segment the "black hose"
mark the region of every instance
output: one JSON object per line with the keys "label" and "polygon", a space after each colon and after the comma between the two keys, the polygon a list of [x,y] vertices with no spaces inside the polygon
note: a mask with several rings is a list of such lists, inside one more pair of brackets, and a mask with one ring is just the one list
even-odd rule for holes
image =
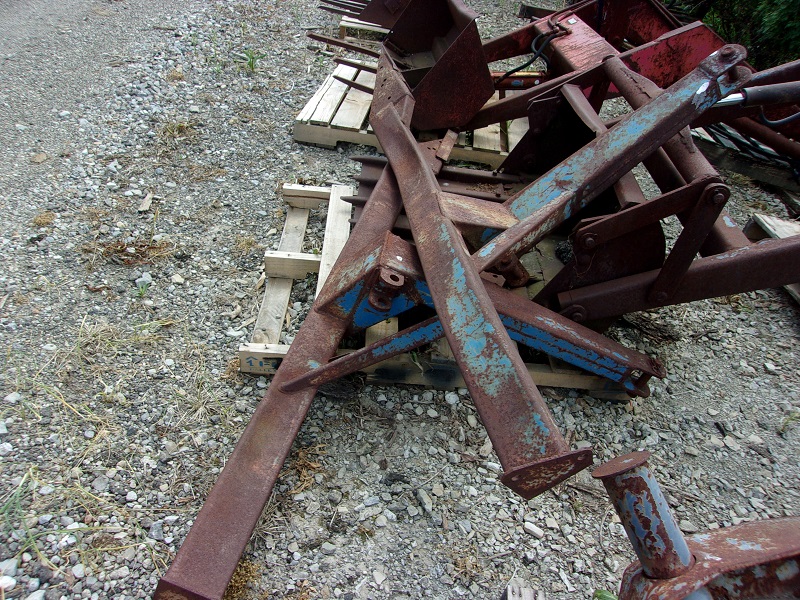
{"label": "black hose", "polygon": [[550,67],[549,59],[543,53],[553,38],[557,37],[559,33],[549,33],[542,44],[541,48],[536,48],[537,43],[545,34],[540,34],[535,37],[531,44],[531,51],[534,53],[532,58],[521,65],[508,71],[502,75],[495,81],[495,85],[499,84],[500,82],[534,63],[537,59],[541,58],[544,62],[548,71]]}

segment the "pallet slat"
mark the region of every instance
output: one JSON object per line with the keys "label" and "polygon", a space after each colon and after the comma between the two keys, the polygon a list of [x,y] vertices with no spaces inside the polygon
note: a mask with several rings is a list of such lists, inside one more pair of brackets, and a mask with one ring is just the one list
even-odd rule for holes
{"label": "pallet slat", "polygon": [[[255,323],[252,341],[258,343],[278,343],[294,280],[276,277],[270,277],[266,284],[262,303]],[[278,250],[285,252],[300,252],[302,246],[309,215],[309,209],[298,209],[290,207],[287,211],[286,219]]]}
{"label": "pallet slat", "polygon": [[[348,129],[356,131],[361,131],[370,111],[372,96],[368,93],[351,87],[347,92],[345,97],[336,114],[330,123],[331,127],[343,129]],[[360,71],[354,79],[355,82],[372,87],[374,87],[376,79],[375,74],[365,71]]]}
{"label": "pallet slat", "polygon": [[[750,221],[745,228],[745,233],[751,240],[756,241],[767,237],[776,238],[785,238],[800,235],[800,223],[793,221],[789,221],[768,215],[758,214],[754,214]],[[784,286],[784,288],[796,302],[800,303],[800,282]]]}
{"label": "pallet slat", "polygon": [[[341,104],[349,88],[346,84],[330,76],[331,82],[324,96],[320,101],[308,121],[313,124],[326,126],[330,124]],[[334,74],[346,79],[350,79],[354,78],[357,72],[355,68],[345,65],[340,65],[335,69]]]}
{"label": "pallet slat", "polygon": [[352,189],[348,186],[335,185],[330,188],[330,198],[328,202],[328,212],[323,241],[323,246],[320,260],[318,282],[315,296],[319,294],[325,282],[349,237],[351,212],[352,212],[352,205],[346,202],[342,198],[352,193]]}

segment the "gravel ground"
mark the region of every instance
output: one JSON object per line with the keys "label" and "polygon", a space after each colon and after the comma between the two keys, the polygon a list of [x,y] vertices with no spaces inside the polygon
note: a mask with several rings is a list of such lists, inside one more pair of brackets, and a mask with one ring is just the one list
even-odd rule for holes
{"label": "gravel ground", "polygon": [[[330,59],[305,38],[306,30],[334,26],[334,16],[314,9],[314,2],[89,0],[28,0],[0,5],[0,204],[6,217],[0,225],[0,339],[3,349],[0,382],[0,586],[6,598],[141,598],[151,596],[269,380],[238,375],[233,362],[238,343],[251,334],[243,324],[258,311],[262,250],[278,246],[283,214],[277,190],[283,182],[348,182],[358,167],[347,157],[366,150],[350,146],[332,151],[292,143],[292,120],[332,68]],[[632,553],[604,494],[586,473],[527,503],[499,484],[500,467],[465,390],[447,393],[400,387],[354,386],[350,392],[318,397],[228,595],[232,598],[496,598],[513,577],[552,599],[589,597],[595,589],[615,590]],[[612,333],[623,343],[658,356],[668,366],[669,378],[653,384],[653,396],[614,406],[572,390],[543,389],[557,421],[574,446],[591,442],[598,462],[644,447],[685,532],[799,513],[800,312],[783,291],[770,290],[637,315]],[[752,211],[785,214],[776,197],[733,177],[733,213],[743,222]],[[473,0],[485,36],[512,26],[515,6],[506,0]],[[307,308],[316,283],[310,278],[295,289],[294,326]],[[310,223],[310,244],[320,243],[322,214]],[[151,208],[138,210],[151,193]]]}

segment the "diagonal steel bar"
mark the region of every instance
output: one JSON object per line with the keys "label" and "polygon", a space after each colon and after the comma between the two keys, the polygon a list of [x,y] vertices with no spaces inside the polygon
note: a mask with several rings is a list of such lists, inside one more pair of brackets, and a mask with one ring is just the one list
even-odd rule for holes
{"label": "diagonal steel bar", "polygon": [[[648,104],[628,115],[616,126],[565,160],[507,202],[506,206],[521,222],[496,236],[474,254],[478,270],[484,270],[494,265],[510,252],[517,253],[529,248],[591,201],[647,156],[653,152],[726,94],[744,85],[749,77],[749,70],[734,67],[747,56],[743,47],[730,45],[711,55],[701,65]],[[725,79],[725,74],[735,68],[732,78]]]}
{"label": "diagonal steel bar", "polygon": [[502,482],[524,497],[533,497],[584,468],[591,462],[591,449],[570,451],[532,380],[496,311],[455,225],[443,215],[438,199],[442,192],[407,124],[398,112],[387,89],[403,88],[398,71],[390,69],[383,72],[382,81],[376,85],[376,98],[371,116],[371,123],[382,145],[398,183],[428,286],[448,341],[505,472]]}

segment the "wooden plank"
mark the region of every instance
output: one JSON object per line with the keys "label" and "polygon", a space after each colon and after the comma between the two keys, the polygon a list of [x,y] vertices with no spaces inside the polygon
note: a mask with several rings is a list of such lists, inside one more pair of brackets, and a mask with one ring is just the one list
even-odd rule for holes
{"label": "wooden plank", "polygon": [[483,128],[473,131],[473,149],[489,152],[503,152],[501,141],[501,129],[499,124],[493,124]]}
{"label": "wooden plank", "polygon": [[[389,30],[378,25],[350,17],[344,16],[340,21],[340,31],[351,29],[385,35],[389,34]],[[339,36],[344,37],[345,33]]]}
{"label": "wooden plank", "polygon": [[788,170],[779,168],[750,158],[742,154],[730,151],[716,144],[699,138],[694,138],[695,143],[712,165],[720,169],[724,169],[739,173],[755,180],[772,185],[794,192],[800,192],[800,184],[794,180]]}
{"label": "wooden plank", "polygon": [[365,334],[365,347],[381,340],[398,332],[398,318],[389,318],[366,329]]}
{"label": "wooden plank", "polygon": [[282,187],[282,193],[284,201],[291,206],[295,208],[312,209],[317,209],[322,204],[327,202],[330,196],[331,189],[328,187],[303,185],[301,184],[284,184]]}
{"label": "wooden plank", "polygon": [[[418,385],[445,390],[453,390],[467,386],[456,363],[452,361],[439,361],[432,363],[422,360],[420,366],[403,355],[361,370],[368,375],[367,382],[379,384],[397,384]],[[620,385],[600,377],[574,369],[570,371],[556,372],[547,364],[526,364],[526,368],[537,386],[554,387],[585,390],[592,397],[626,402],[630,398]]]}
{"label": "wooden plank", "polygon": [[[329,125],[345,96],[349,88],[345,83],[334,79],[331,83],[323,98],[319,102],[314,112],[308,120],[311,124],[322,125]],[[334,74],[346,79],[353,79],[358,71],[354,68],[346,65],[338,65],[334,71]]]}
{"label": "wooden plank", "polygon": [[508,125],[508,152],[512,151],[529,129],[527,116],[526,118],[521,118],[510,121]]}
{"label": "wooden plank", "polygon": [[[331,127],[361,131],[371,108],[372,95],[368,93],[354,88],[350,88],[340,106],[336,114],[330,123]],[[372,87],[374,87],[376,79],[376,74],[365,71],[360,71],[355,78],[356,82]]]}
{"label": "wooden plank", "polygon": [[304,107],[296,118],[296,122],[307,122],[311,117],[334,81],[333,76],[329,75]]}
{"label": "wooden plank", "polygon": [[334,185],[330,189],[330,198],[328,204],[328,211],[323,241],[322,252],[320,258],[318,283],[315,296],[319,294],[323,285],[346,243],[350,234],[350,219],[353,206],[341,199],[345,196],[352,195],[354,191],[350,186]]}
{"label": "wooden plank", "polygon": [[756,214],[752,217],[768,235],[773,238],[785,238],[800,235],[800,223],[786,220],[767,215],[760,214]]}
{"label": "wooden plank", "polygon": [[[265,290],[261,306],[255,323],[252,341],[263,343],[278,343],[292,288],[292,280],[275,277],[270,277],[265,286]],[[295,252],[301,250],[310,211],[306,209],[297,209],[289,207],[279,246],[279,250],[287,252]]]}
{"label": "wooden plank", "polygon": [[[789,221],[768,215],[758,214],[754,214],[750,221],[745,227],[745,232],[749,239],[756,241],[768,237],[781,239],[800,235],[800,223],[793,221]],[[784,286],[784,288],[796,302],[800,303],[800,283],[794,283]]]}
{"label": "wooden plank", "polygon": [[265,252],[264,262],[265,266],[264,272],[269,278],[303,279],[310,273],[316,273],[319,271],[321,259],[320,255],[298,252],[290,252],[278,250],[275,251],[269,250]]}
{"label": "wooden plank", "polygon": [[293,137],[295,141],[312,144],[318,146],[331,149],[335,148],[337,143],[341,142],[365,145],[371,146],[377,148],[379,152],[383,152],[381,148],[376,135],[368,130],[357,131],[327,127],[296,122],[293,129]]}
{"label": "wooden plank", "polygon": [[290,346],[281,344],[245,343],[240,345],[238,352],[241,372],[257,374],[274,374],[281,360],[288,352]]}

